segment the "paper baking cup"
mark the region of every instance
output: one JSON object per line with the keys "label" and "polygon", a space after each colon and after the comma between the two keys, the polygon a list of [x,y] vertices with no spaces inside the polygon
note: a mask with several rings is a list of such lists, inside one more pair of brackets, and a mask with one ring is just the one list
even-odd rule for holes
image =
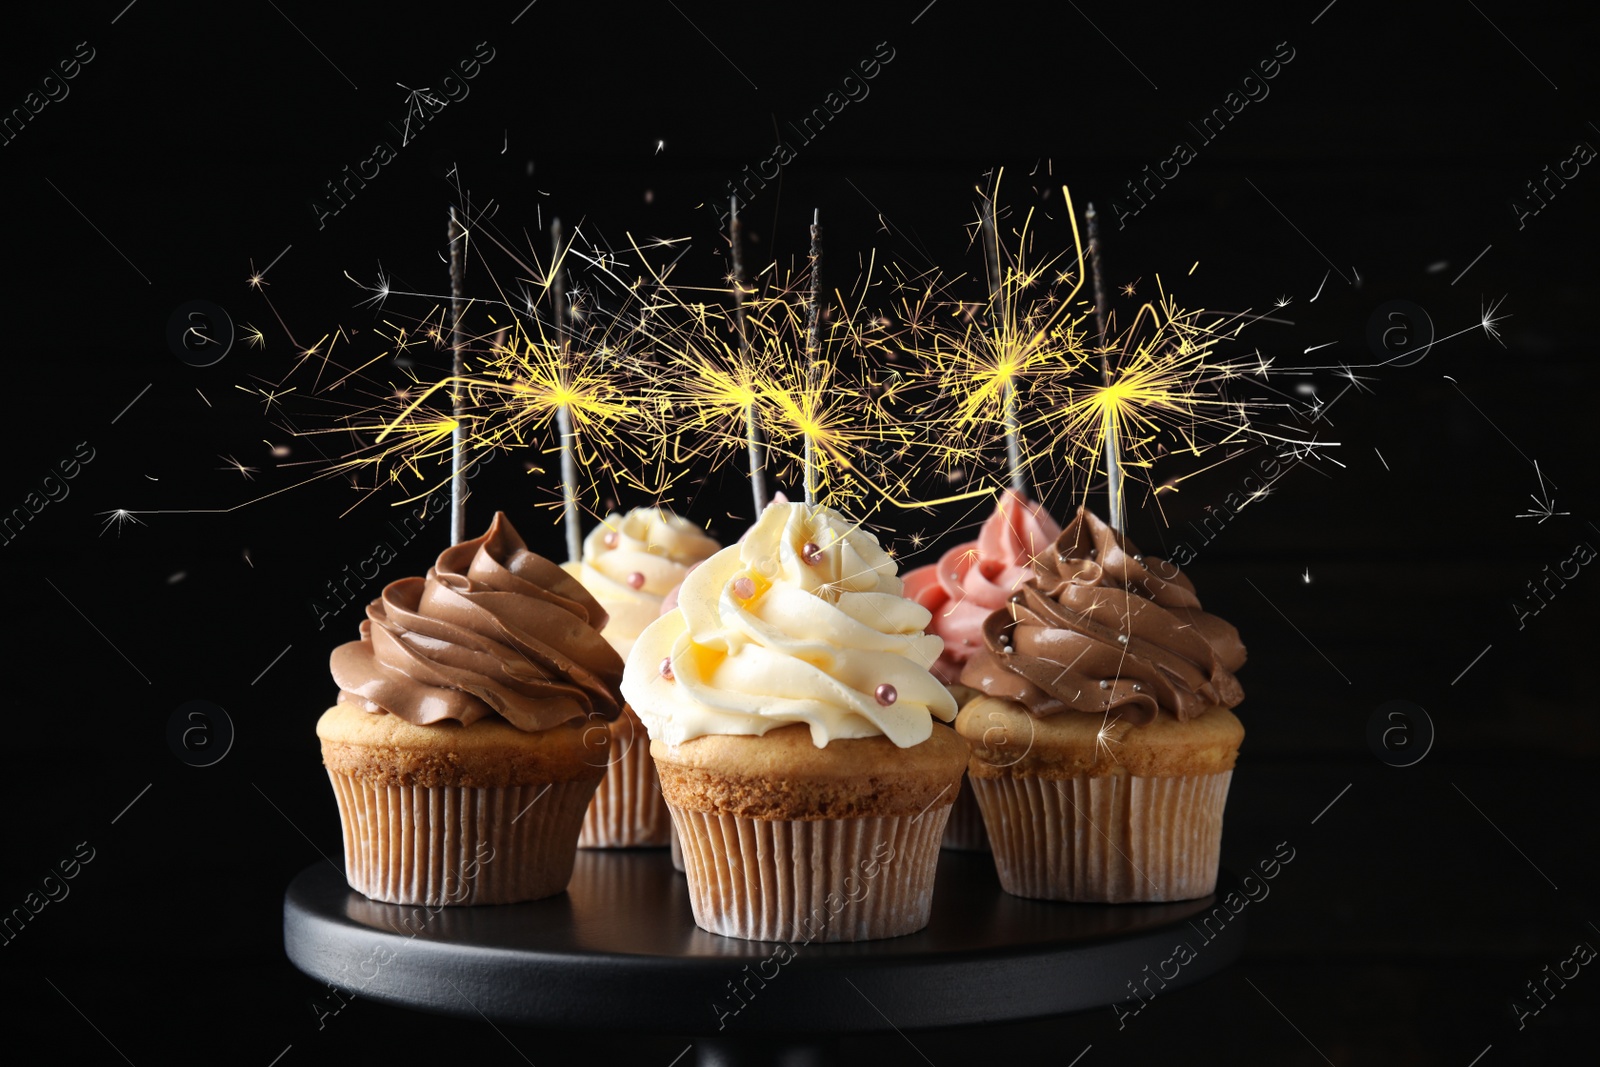
{"label": "paper baking cup", "polygon": [[669,845],[671,822],[650,750],[646,727],[626,707],[622,716],[611,725],[611,754],[614,760],[608,768],[584,819],[578,845],[584,848],[662,847]]}
{"label": "paper baking cup", "polygon": [[594,780],[488,788],[373,785],[330,770],[343,830],[346,874],[351,888],[373,899],[401,904],[446,905],[498,904],[534,900],[564,891],[571,877],[579,828],[594,788]]}
{"label": "paper baking cup", "polygon": [[675,826],[670,827],[669,835],[670,839],[669,847],[672,866],[680,873],[685,873],[685,862],[680,839]]}
{"label": "paper baking cup", "polygon": [[942,840],[942,847],[952,850],[990,852],[990,845],[981,810],[974,796],[970,779],[963,774],[960,790],[952,807]]}
{"label": "paper baking cup", "polygon": [[765,941],[810,942],[856,941],[901,936],[924,928],[929,919],[939,843],[950,808],[948,804],[914,816],[805,820],[762,820],[671,808],[681,840],[694,919],[703,929],[726,936]]}
{"label": "paper baking cup", "polygon": [[1200,898],[1213,893],[1217,879],[1224,808],[1232,770],[1215,774],[1151,778],[1117,775],[1088,778],[1046,779],[1027,777],[972,778],[972,783],[986,824],[1001,886],[1007,893],[1029,898],[1108,903],[1173,901]]}

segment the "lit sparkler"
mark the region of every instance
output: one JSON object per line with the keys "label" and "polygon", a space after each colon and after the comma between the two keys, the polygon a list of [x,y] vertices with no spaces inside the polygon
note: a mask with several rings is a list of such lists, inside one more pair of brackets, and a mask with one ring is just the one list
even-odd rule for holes
{"label": "lit sparkler", "polygon": [[1144,480],[1154,493],[1171,488],[1199,471],[1154,486],[1147,475],[1158,458],[1179,453],[1199,458],[1213,448],[1252,441],[1285,439],[1255,425],[1251,415],[1265,404],[1228,398],[1223,385],[1257,368],[1253,352],[1250,360],[1222,359],[1216,351],[1218,344],[1233,337],[1250,318],[1179,308],[1157,275],[1158,301],[1141,305],[1130,327],[1104,345],[1105,367],[1085,379],[1046,383],[1049,403],[1039,406],[1024,427],[1047,433],[1047,452],[1062,459],[1069,468],[1082,465],[1092,470],[1100,461]]}
{"label": "lit sparkler", "polygon": [[[927,335],[911,329],[908,347],[926,366],[926,383],[945,401],[940,420],[950,437],[980,438],[985,430],[1000,429],[1007,441],[1007,476],[1013,488],[1025,493],[1032,467],[1046,457],[1044,452],[1031,448],[1026,436],[1030,419],[1021,412],[1021,390],[1048,386],[1076,373],[1089,358],[1084,329],[1086,313],[1076,300],[1084,280],[1083,252],[1069,190],[1063,189],[1072,230],[1073,252],[1037,253],[1036,209],[1029,209],[1013,232],[1015,247],[1002,239],[994,205],[1001,178],[997,174],[994,191],[984,195],[977,230],[984,244],[988,286],[987,299],[974,310],[963,302],[934,298],[934,304],[944,303],[942,321],[929,321]],[[1037,409],[1043,394],[1032,397]]]}

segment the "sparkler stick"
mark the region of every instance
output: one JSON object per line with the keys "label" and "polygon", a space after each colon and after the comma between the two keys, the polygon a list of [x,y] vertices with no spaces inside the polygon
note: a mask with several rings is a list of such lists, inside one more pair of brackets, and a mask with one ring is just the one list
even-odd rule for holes
{"label": "sparkler stick", "polygon": [[[741,364],[748,367],[749,345],[745,317],[745,276],[743,266],[742,227],[738,212],[738,199],[736,195],[731,200],[730,223],[730,236],[733,278],[736,301],[736,316]],[[767,498],[764,470],[764,460],[756,402],[753,397],[745,409],[746,436],[751,485],[756,515],[760,515],[766,506]]]}
{"label": "sparkler stick", "polygon": [[[561,403],[557,410],[566,540],[569,560],[578,561],[582,555],[582,533],[577,498],[578,469],[575,454],[575,439],[569,403]],[[561,222],[558,218],[552,220],[552,256],[550,288],[553,312],[553,330],[560,353],[564,377],[568,348],[565,324],[565,296],[562,278],[563,258]]]}
{"label": "sparkler stick", "polygon": [[[1098,329],[1102,379],[1104,386],[1111,386],[1111,374],[1107,344],[1107,310],[1100,249],[1098,221],[1094,206],[1091,202],[1086,205],[1085,216],[1094,292],[1095,315]],[[1107,419],[1104,451],[1108,482],[1108,514],[1111,527],[1118,532],[1124,531],[1123,496],[1123,478],[1119,458],[1118,428],[1114,419]]]}
{"label": "sparkler stick", "polygon": [[[806,336],[807,378],[808,387],[814,387],[820,368],[818,360],[820,349],[822,234],[820,223],[820,209],[814,209],[814,218],[810,229],[811,243],[811,267]],[[809,506],[816,506],[816,466],[812,434],[806,433],[803,457],[805,503]]]}
{"label": "sparkler stick", "polygon": [[[464,376],[463,356],[464,340],[462,332],[464,277],[464,245],[466,233],[458,218],[456,206],[450,205],[448,231],[450,251],[451,312],[452,316],[451,345],[453,356],[453,376],[459,380]],[[458,544],[466,540],[466,498],[468,490],[463,460],[465,446],[462,413],[462,391],[457,387],[452,397],[452,412],[454,423],[451,434],[451,544]]]}
{"label": "sparkler stick", "polygon": [[[1021,431],[1014,380],[1008,379],[1002,389],[1003,426],[1007,444],[1008,470],[1012,489],[1020,496],[1027,496],[1027,487],[1022,458]],[[999,242],[992,197],[985,197],[981,214],[981,225],[984,242],[991,303],[998,305],[995,309],[1004,322],[1009,320],[1008,296],[1003,285]]]}

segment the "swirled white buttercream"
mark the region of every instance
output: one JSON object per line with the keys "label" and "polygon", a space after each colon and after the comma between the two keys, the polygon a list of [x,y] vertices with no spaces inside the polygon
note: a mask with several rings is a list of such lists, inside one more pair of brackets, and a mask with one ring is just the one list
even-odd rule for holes
{"label": "swirled white buttercream", "polygon": [[678,586],[692,567],[717,552],[720,546],[690,521],[662,508],[635,508],[625,515],[611,514],[585,538],[581,561],[563,563],[563,569],[575,578],[604,606],[610,617],[601,634],[625,658],[640,632],[660,615],[665,596]]}
{"label": "swirled white buttercream", "polygon": [[[949,722],[957,712],[954,700],[928,669],[943,649],[942,639],[924,632],[932,617],[926,609],[903,596],[895,564],[871,535],[831,509],[796,503],[770,504],[742,543],[723,549],[695,569],[680,588],[678,609],[661,616],[640,634],[628,657],[621,690],[654,738],[673,745],[707,734],[759,735],[781,726],[805,722],[818,748],[833,740],[885,735],[901,748],[919,744],[931,736],[933,716]],[[814,563],[804,557],[807,545],[815,546]]]}

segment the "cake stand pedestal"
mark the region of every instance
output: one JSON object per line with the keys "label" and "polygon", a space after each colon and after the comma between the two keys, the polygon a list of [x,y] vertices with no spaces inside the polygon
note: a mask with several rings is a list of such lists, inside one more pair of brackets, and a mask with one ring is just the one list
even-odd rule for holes
{"label": "cake stand pedestal", "polygon": [[284,901],[287,956],[306,974],[362,996],[425,1011],[545,1028],[682,1035],[692,1040],[700,1065],[824,1063],[828,1043],[846,1034],[1018,1021],[1100,1008],[1130,997],[1129,988],[1172,966],[1175,945],[1186,943],[1194,954],[1161,988],[1169,990],[1201,980],[1235,960],[1243,947],[1245,916],[1200,925],[1236,881],[1224,871],[1215,897],[1169,904],[1091,905],[1025,900],[1001,892],[989,855],[944,851],[940,857],[930,925],[916,934],[887,940],[840,944],[752,942],[712,935],[694,925],[684,878],[672,869],[666,850],[580,851],[570,889],[554,898],[518,905],[431,908],[377,903],[349,889],[341,871],[326,863],[309,866],[290,884]]}

